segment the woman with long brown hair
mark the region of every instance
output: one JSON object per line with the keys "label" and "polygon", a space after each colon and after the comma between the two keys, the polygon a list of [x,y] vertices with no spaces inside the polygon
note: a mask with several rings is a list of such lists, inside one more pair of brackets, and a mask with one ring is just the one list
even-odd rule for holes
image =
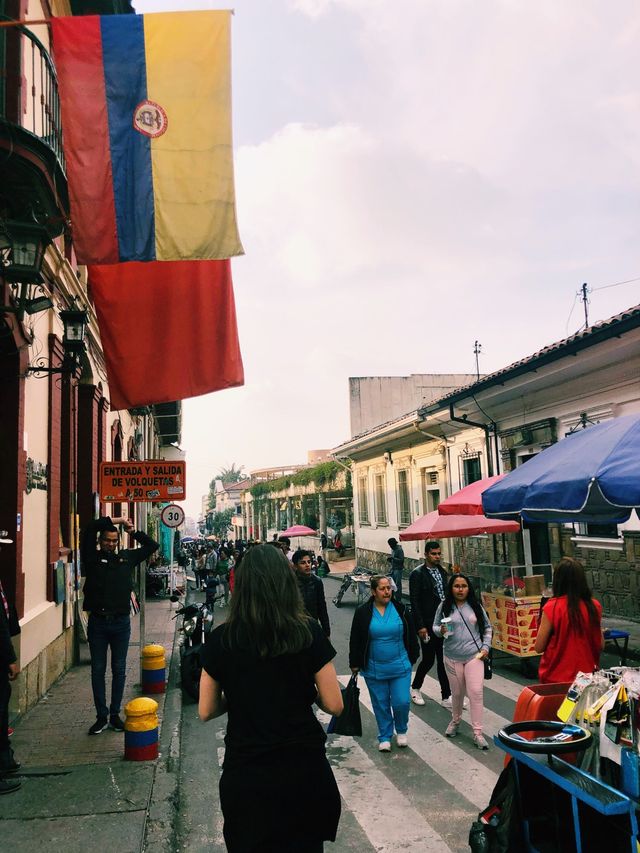
{"label": "woman with long brown hair", "polygon": [[569,557],[563,557],[555,568],[552,586],[553,596],[544,606],[535,646],[536,652],[543,653],[538,670],[541,683],[572,682],[578,672],[593,672],[599,665],[599,659],[603,644],[601,624],[602,608],[599,602],[592,597],[583,566],[579,561]]}
{"label": "woman with long brown hair", "polygon": [[230,853],[320,853],[324,840],[335,840],[340,813],[340,796],[325,751],[326,736],[313,711],[314,702],[327,713],[339,716],[344,706],[333,663],[335,652],[319,625],[306,616],[293,571],[283,552],[266,544],[249,549],[236,569],[234,590],[227,622],[214,630],[204,649],[198,714],[204,722],[228,712],[224,766],[220,782],[220,801],[224,819],[224,839]]}

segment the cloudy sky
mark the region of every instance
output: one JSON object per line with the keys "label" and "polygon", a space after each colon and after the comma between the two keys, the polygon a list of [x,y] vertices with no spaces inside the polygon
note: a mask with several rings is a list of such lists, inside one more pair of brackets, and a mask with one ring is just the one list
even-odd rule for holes
{"label": "cloudy sky", "polygon": [[[640,280],[609,287],[640,276],[640,82],[636,50],[640,39],[640,6],[633,0],[537,0],[236,0],[232,27],[234,135],[238,219],[246,256],[232,261],[246,386],[184,402],[183,446],[187,453],[190,489],[186,510],[195,514],[214,471],[233,462],[251,468],[305,462],[307,449],[334,446],[349,438],[348,376],[474,371],[474,340],[482,342],[481,371],[491,372],[579,329],[585,318],[576,294],[583,281],[591,288],[589,318],[594,323],[640,302]],[[133,0],[138,12],[227,7],[231,4],[193,0]]]}

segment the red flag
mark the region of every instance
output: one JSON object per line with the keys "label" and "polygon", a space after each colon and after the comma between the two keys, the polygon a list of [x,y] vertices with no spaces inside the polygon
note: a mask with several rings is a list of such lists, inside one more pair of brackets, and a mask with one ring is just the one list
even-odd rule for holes
{"label": "red flag", "polygon": [[107,370],[111,408],[116,410],[178,400],[244,384],[243,365],[239,346],[230,260],[195,261],[133,262],[89,267],[89,283],[97,314]]}

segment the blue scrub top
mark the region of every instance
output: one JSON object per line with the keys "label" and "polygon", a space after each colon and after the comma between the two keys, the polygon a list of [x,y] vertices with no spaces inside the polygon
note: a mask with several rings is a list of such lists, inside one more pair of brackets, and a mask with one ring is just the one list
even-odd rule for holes
{"label": "blue scrub top", "polygon": [[374,604],[369,630],[369,656],[366,666],[362,671],[363,676],[381,680],[401,677],[411,672],[411,666],[403,639],[403,623],[393,604],[389,603],[385,609],[384,614],[380,614]]}

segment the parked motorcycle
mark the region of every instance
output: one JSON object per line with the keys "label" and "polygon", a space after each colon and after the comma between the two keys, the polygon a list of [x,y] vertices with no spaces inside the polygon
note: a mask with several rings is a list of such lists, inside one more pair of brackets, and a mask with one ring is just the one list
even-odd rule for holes
{"label": "parked motorcycle", "polygon": [[[213,602],[208,603],[193,603],[184,605],[176,611],[174,618],[182,617],[182,622],[178,629],[182,635],[182,642],[180,648],[180,663],[181,685],[186,694],[196,702],[199,697],[199,685],[202,666],[201,661],[201,652],[213,628],[214,622],[214,611]],[[178,601],[177,597],[172,596],[171,601]]]}

